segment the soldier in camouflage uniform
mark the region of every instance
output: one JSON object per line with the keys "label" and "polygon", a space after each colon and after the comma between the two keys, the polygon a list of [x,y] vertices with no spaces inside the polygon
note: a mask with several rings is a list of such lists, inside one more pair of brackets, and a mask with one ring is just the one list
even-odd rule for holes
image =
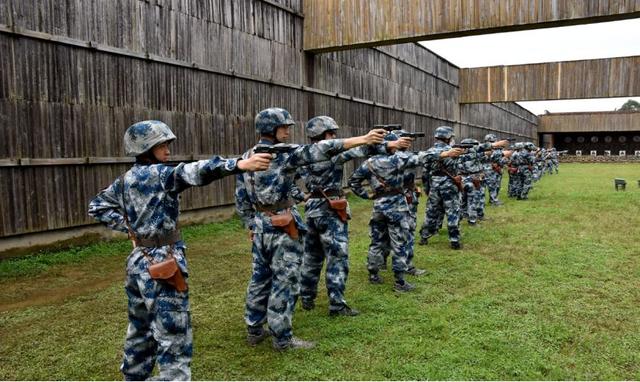
{"label": "soldier in camouflage uniform", "polygon": [[167,125],[159,121],[141,121],[129,127],[124,138],[127,155],[136,157],[135,165],[95,197],[89,204],[89,215],[106,224],[112,229],[129,233],[135,247],[127,259],[127,274],[125,288],[128,299],[129,324],[124,349],[124,357],[121,370],[126,380],[145,380],[149,378],[156,363],[159,371],[158,380],[189,380],[191,376],[190,365],[192,357],[192,334],[188,291],[179,291],[168,283],[151,278],[149,266],[173,257],[186,280],[188,274],[184,243],[178,230],[179,193],[193,186],[203,186],[217,179],[246,170],[267,169],[270,158],[267,154],[256,155],[247,160],[226,159],[216,156],[210,159],[174,166],[165,165],[170,153],[167,145],[176,138]]}
{"label": "soldier in camouflage uniform", "polygon": [[534,156],[534,164],[533,177],[533,181],[536,182],[541,179],[544,174],[544,168],[546,152],[545,148],[539,148],[538,150],[533,152]]}
{"label": "soldier in camouflage uniform", "polygon": [[[427,163],[423,171],[429,171],[431,175],[431,181],[429,199],[424,223],[420,231],[421,236],[420,245],[428,245],[428,239],[438,232],[437,224],[439,216],[446,214],[448,223],[448,232],[451,248],[458,250],[462,248],[460,240],[459,222],[461,211],[460,190],[463,184],[457,185],[455,180],[460,170],[460,161],[458,157],[464,150],[451,148],[450,143],[454,136],[453,128],[446,126],[436,128],[434,135],[436,142],[434,146],[427,151],[433,160]],[[491,148],[502,147],[509,141],[501,141],[490,144]],[[459,153],[455,155],[451,155],[452,150]]]}
{"label": "soldier in camouflage uniform", "polygon": [[[498,198],[500,190],[502,178],[502,168],[506,165],[511,154],[511,151],[506,150],[502,150],[502,148],[496,148],[491,153],[484,165],[485,179],[485,183],[487,187],[489,195],[489,204],[498,206],[502,204]],[[484,139],[485,143],[493,143],[497,141],[495,134],[487,134]]]}
{"label": "soldier in camouflage uniform", "polygon": [[[404,170],[403,181],[403,186],[409,207],[409,225],[410,229],[407,233],[407,269],[406,273],[415,276],[420,276],[428,273],[428,271],[416,267],[413,261],[414,255],[415,231],[417,227],[417,214],[419,203],[419,198],[423,192],[416,184],[418,167],[410,167]],[[381,268],[387,270],[387,259],[391,252],[390,238],[387,231],[382,240],[384,242],[383,259],[383,264]],[[404,130],[398,130],[394,132],[400,134],[404,133]],[[385,139],[392,139],[394,135],[388,135]],[[407,148],[401,148],[400,151],[404,152]]]}
{"label": "soldier in camouflage uniform", "polygon": [[[425,219],[420,231],[421,238],[420,245],[428,245],[428,239],[438,232],[438,222],[441,216],[447,215],[448,233],[451,247],[455,249],[461,249],[459,226],[459,222],[461,210],[460,203],[460,191],[454,182],[454,177],[458,175],[458,161],[456,157],[462,153],[463,149],[452,149],[449,143],[454,137],[453,127],[445,126],[440,126],[435,131],[436,144],[427,151],[436,159],[426,163],[423,169],[431,174],[430,190]],[[448,154],[457,150],[458,154],[453,155]]]}
{"label": "soldier in camouflage uniform", "polygon": [[[355,316],[360,312],[348,306],[344,295],[349,270],[348,251],[348,221],[350,214],[342,188],[343,173],[345,163],[356,158],[363,158],[378,154],[386,153],[386,145],[367,145],[351,149],[333,157],[328,161],[318,162],[298,169],[298,174],[302,179],[307,189],[309,197],[305,204],[305,216],[308,229],[304,236],[304,252],[301,275],[301,296],[303,310],[314,309],[318,283],[324,261],[326,257],[326,284],[329,301],[329,315]],[[331,117],[320,116],[310,119],[305,127],[307,135],[313,143],[336,138],[339,127]],[[339,201],[344,205],[342,211],[335,210]],[[400,141],[389,143],[389,147],[399,147]],[[329,204],[334,202],[334,208]]]}
{"label": "soldier in camouflage uniform", "polygon": [[516,148],[518,149],[511,159],[511,166],[515,169],[514,180],[512,187],[513,195],[519,200],[524,200],[528,199],[528,194],[532,185],[532,172],[535,158],[532,152],[535,148],[534,144],[530,142],[525,142],[527,143],[517,145]]}
{"label": "soldier in camouflage uniform", "polygon": [[[348,149],[365,144],[378,144],[382,142],[384,130],[373,130],[365,136],[344,139],[326,140],[314,144],[297,146],[294,151],[277,153],[268,170],[261,172],[250,172],[238,175],[236,182],[236,208],[246,227],[251,229],[253,265],[252,274],[247,290],[245,317],[248,333],[247,342],[254,347],[271,333],[273,346],[276,350],[295,349],[307,349],[313,347],[314,343],[294,337],[292,330],[292,317],[299,290],[300,269],[303,252],[302,239],[297,232],[306,233],[307,229],[290,196],[294,188],[297,168],[314,163],[324,161]],[[295,124],[289,112],[280,108],[270,108],[257,113],[255,120],[256,130],[260,136],[259,145],[273,146],[288,139],[290,126]],[[268,322],[269,333],[262,327]],[[243,157],[249,156],[255,147],[246,153]]]}
{"label": "soldier in camouflage uniform", "polygon": [[547,168],[549,174],[553,174],[554,169],[557,175],[558,173],[558,168],[559,160],[558,153],[555,147],[550,150]]}
{"label": "soldier in camouflage uniform", "polygon": [[[375,199],[370,225],[371,242],[368,254],[368,270],[370,274],[369,279],[371,283],[383,283],[382,279],[378,274],[380,267],[383,263],[383,255],[386,245],[384,235],[388,233],[390,245],[393,252],[392,263],[392,268],[395,277],[394,290],[404,292],[412,290],[414,286],[404,280],[404,275],[408,269],[407,263],[410,225],[409,206],[403,187],[404,178],[403,174],[406,169],[419,166],[430,160],[434,160],[441,153],[420,152],[416,154],[404,152],[396,152],[391,155],[380,155],[370,158],[361,165],[350,178],[349,185],[355,194],[364,199]],[[364,186],[366,180],[373,191],[372,196],[367,192]],[[393,140],[398,139],[394,133],[389,133],[384,139]],[[450,155],[459,155],[462,150],[453,150]]]}
{"label": "soldier in camouflage uniform", "polygon": [[511,157],[507,161],[508,185],[507,194],[509,198],[515,198],[516,196],[514,186],[517,182],[517,167],[513,165],[513,159],[517,156],[516,154],[524,148],[524,142],[517,142],[513,145],[513,149]]}
{"label": "soldier in camouflage uniform", "polygon": [[[417,227],[417,215],[420,197],[422,192],[419,187],[417,187],[416,182],[418,167],[410,167],[405,170],[404,175],[403,185],[409,208],[409,230],[407,234],[407,246],[408,250],[407,259],[407,269],[406,273],[415,276],[420,276],[428,273],[428,270],[417,268],[413,261],[414,257],[415,231]],[[386,264],[386,255],[384,263]]]}
{"label": "soldier in camouflage uniform", "polygon": [[467,152],[459,157],[460,174],[462,177],[463,190],[462,199],[463,216],[467,217],[469,225],[476,225],[481,212],[483,215],[484,194],[483,181],[484,177],[482,160],[485,157],[484,152],[491,149],[491,143],[485,143],[481,145],[476,139],[466,138],[461,141],[462,144],[471,144],[475,146],[467,150]]}

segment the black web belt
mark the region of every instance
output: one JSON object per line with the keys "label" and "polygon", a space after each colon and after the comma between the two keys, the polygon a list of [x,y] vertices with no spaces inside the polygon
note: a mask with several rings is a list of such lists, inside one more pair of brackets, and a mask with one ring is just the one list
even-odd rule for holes
{"label": "black web belt", "polygon": [[172,245],[181,240],[181,234],[180,230],[175,230],[170,232],[165,235],[157,236],[146,238],[136,238],[136,245],[140,246],[149,247],[160,247],[168,245]]}

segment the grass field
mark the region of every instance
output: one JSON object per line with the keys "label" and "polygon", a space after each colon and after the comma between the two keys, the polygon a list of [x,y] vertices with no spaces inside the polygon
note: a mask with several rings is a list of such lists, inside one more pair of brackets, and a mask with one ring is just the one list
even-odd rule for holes
{"label": "grass field", "polygon": [[[275,353],[266,342],[253,349],[246,346],[243,318],[244,295],[250,272],[250,244],[237,219],[217,224],[188,227],[184,230],[189,249],[192,314],[194,333],[193,379],[219,380],[324,379],[377,380],[381,379],[616,380],[640,380],[640,196],[640,164],[562,164],[560,175],[546,176],[536,184],[528,201],[512,201],[501,195],[504,207],[487,207],[488,220],[475,228],[462,224],[464,250],[450,251],[445,231],[424,247],[416,247],[416,265],[431,270],[431,275],[409,279],[419,287],[412,293],[399,295],[392,291],[392,274],[385,272],[385,285],[368,285],[365,263],[370,202],[351,199],[355,217],[351,224],[351,270],[346,294],[350,304],[363,312],[356,318],[331,318],[327,314],[327,298],[322,289],[315,311],[297,311],[294,317],[295,335],[318,341],[318,346],[310,351]],[[123,290],[124,262],[130,246],[129,242],[105,242],[71,250],[0,262],[0,380],[122,379],[118,371],[126,325],[126,298]],[[613,177],[627,178],[627,192],[614,192]],[[421,221],[425,199],[421,200]]]}

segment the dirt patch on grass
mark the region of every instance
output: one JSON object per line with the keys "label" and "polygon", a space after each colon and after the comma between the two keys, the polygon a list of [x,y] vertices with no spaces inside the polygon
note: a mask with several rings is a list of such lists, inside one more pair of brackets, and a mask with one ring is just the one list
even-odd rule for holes
{"label": "dirt patch on grass", "polygon": [[124,278],[124,271],[122,258],[111,258],[95,259],[81,265],[56,266],[54,271],[41,274],[36,276],[21,278],[0,282],[0,288],[4,291],[0,297],[0,311],[8,311],[43,305],[54,305],[73,297],[92,294],[105,289],[116,283],[122,283]]}

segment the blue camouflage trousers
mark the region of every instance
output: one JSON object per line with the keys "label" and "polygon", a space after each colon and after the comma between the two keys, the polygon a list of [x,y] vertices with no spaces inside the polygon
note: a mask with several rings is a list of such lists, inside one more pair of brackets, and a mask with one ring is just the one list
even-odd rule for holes
{"label": "blue camouflage trousers", "polygon": [[526,166],[519,166],[517,174],[515,174],[513,185],[513,195],[520,199],[528,197],[529,192],[532,187],[533,172]]}
{"label": "blue camouflage trousers", "polygon": [[498,198],[501,186],[502,174],[497,172],[492,169],[485,173],[485,183],[488,190],[489,196],[489,201],[491,204],[495,204],[499,202]]}
{"label": "blue camouflage trousers", "polygon": [[547,174],[552,175],[553,173],[553,164],[552,160],[547,160],[546,162],[545,160],[545,164],[544,171],[548,172],[547,173]]}
{"label": "blue camouflage trousers", "polygon": [[245,314],[245,322],[250,332],[257,332],[266,322],[275,340],[280,344],[286,343],[293,336],[292,327],[292,318],[299,291],[300,271],[303,248],[301,239],[294,240],[284,232],[278,233],[256,233],[253,238],[252,255],[252,275],[247,290]]}
{"label": "blue camouflage trousers", "polygon": [[[191,376],[190,366],[193,344],[188,292],[179,292],[173,287],[163,282],[152,279],[147,270],[149,262],[142,256],[141,249],[137,249],[129,256],[125,289],[128,299],[128,315],[129,323],[125,340],[123,361],[121,370],[126,380],[148,380],[157,361],[159,375],[153,379],[163,380],[190,380]],[[174,255],[187,280],[185,259],[181,250],[175,250]],[[157,254],[155,261],[159,255],[160,260],[164,258],[164,254]]]}
{"label": "blue camouflage trousers", "polygon": [[461,209],[460,193],[453,181],[447,177],[439,177],[432,177],[431,191],[429,195],[425,219],[420,232],[421,238],[426,239],[438,233],[439,225],[445,215],[447,216],[447,223],[449,239],[452,242],[460,242],[460,237],[459,224]]}
{"label": "blue camouflage trousers", "polygon": [[408,270],[409,241],[406,234],[411,230],[410,219],[407,211],[387,211],[383,212],[373,211],[369,224],[371,241],[368,252],[367,265],[369,272],[373,273],[377,273],[384,261],[384,254],[388,252],[389,248],[393,251],[392,260],[392,270],[397,274],[402,274]]}
{"label": "blue camouflage trousers", "polygon": [[[417,227],[417,217],[418,203],[412,203],[409,207],[409,211],[407,219],[409,223],[409,229],[407,232],[407,248],[408,252],[407,257],[407,264],[408,268],[416,267],[413,263],[414,253],[415,235],[415,231]],[[414,192],[414,198],[419,197]]]}
{"label": "blue camouflage trousers", "polygon": [[[415,202],[409,205],[409,212],[407,218],[409,225],[409,229],[406,234],[407,234],[407,266],[409,270],[415,267],[413,263],[414,253],[415,235],[415,231],[417,227],[417,217],[418,203]],[[391,251],[391,246],[388,231],[383,234],[384,247],[383,254],[383,261],[385,265],[387,263],[387,259]],[[418,196],[415,192],[414,195],[415,200],[417,200]]]}
{"label": "blue camouflage trousers", "polygon": [[482,185],[478,188],[475,187],[472,180],[474,176],[462,176],[463,187],[463,191],[461,208],[465,217],[466,217],[470,223],[476,223],[478,219],[484,217],[484,188]]}
{"label": "blue camouflage trousers", "polygon": [[306,301],[312,301],[316,298],[319,279],[325,258],[327,262],[325,276],[330,310],[340,310],[346,305],[345,294],[346,283],[349,271],[348,248],[348,224],[342,221],[336,216],[321,216],[307,219],[308,230],[304,236],[304,251],[301,274],[300,297]]}

